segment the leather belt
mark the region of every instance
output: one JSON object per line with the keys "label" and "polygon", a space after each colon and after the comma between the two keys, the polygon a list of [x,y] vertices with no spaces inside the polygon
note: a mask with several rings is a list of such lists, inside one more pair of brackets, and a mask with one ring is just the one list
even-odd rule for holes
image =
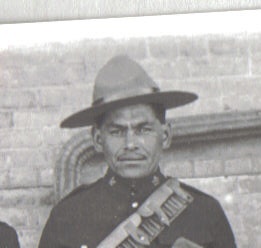
{"label": "leather belt", "polygon": [[117,226],[96,248],[144,248],[149,246],[154,239],[158,237],[160,233],[172,223],[187,207],[193,200],[193,197],[186,191],[180,188],[179,183],[175,178],[171,178],[153,192],[138,209],[138,210]]}

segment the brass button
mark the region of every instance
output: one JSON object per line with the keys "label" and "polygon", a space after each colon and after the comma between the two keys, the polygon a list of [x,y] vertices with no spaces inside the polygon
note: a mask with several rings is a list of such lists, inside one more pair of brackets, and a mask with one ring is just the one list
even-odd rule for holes
{"label": "brass button", "polygon": [[134,202],[131,204],[132,208],[137,208],[139,204],[137,203],[139,202]]}

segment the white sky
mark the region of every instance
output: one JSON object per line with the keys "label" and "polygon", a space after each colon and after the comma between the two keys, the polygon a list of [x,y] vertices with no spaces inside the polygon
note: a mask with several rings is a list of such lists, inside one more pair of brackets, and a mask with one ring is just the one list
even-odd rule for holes
{"label": "white sky", "polygon": [[250,10],[246,11],[234,11],[190,14],[168,15],[144,17],[112,18],[108,19],[98,19],[75,21],[45,22],[40,23],[9,24],[0,25],[0,50],[17,47],[21,47],[41,46],[47,43],[54,42],[59,42],[64,43],[82,40],[83,39],[96,39],[109,37],[117,39],[123,39],[131,37],[138,37],[170,35],[174,36],[187,35],[197,35],[207,33],[218,33],[225,34],[229,33],[256,32],[261,32],[261,10]]}

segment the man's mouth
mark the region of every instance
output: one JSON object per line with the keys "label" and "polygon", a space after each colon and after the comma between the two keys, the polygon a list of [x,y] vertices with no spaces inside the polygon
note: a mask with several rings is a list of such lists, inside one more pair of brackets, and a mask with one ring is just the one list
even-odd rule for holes
{"label": "man's mouth", "polygon": [[141,154],[123,154],[125,155],[121,155],[118,157],[118,161],[124,162],[125,161],[142,161],[146,159],[146,156]]}

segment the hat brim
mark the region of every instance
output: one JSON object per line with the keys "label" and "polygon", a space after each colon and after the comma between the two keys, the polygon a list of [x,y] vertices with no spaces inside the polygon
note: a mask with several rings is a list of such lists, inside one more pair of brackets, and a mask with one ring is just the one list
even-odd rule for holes
{"label": "hat brim", "polygon": [[82,127],[86,126],[93,125],[98,117],[107,112],[121,107],[136,104],[159,104],[163,105],[165,109],[175,108],[189,103],[197,99],[198,97],[196,94],[188,92],[176,91],[171,91],[167,92],[159,92],[153,93],[132,97],[117,100],[106,103],[101,104],[87,108],[72,115],[62,121],[60,127],[65,128],[71,128]]}

